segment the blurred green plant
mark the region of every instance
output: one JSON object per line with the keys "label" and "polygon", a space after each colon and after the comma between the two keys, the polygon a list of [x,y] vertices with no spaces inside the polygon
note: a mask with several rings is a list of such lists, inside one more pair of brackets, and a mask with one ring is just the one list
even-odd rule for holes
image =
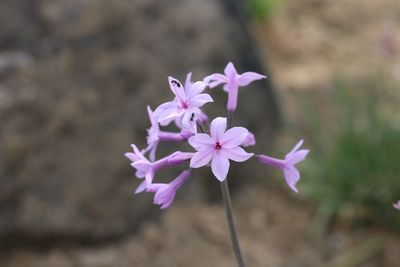
{"label": "blurred green plant", "polygon": [[[377,223],[395,227],[400,230],[400,212],[391,205],[400,198],[400,134],[399,130],[392,121],[399,109],[390,103],[399,103],[394,99],[387,96],[388,90],[373,86],[360,88],[353,88],[351,92],[344,83],[337,85],[335,98],[333,105],[336,106],[338,119],[328,122],[316,118],[318,112],[308,112],[309,119],[308,124],[314,134],[313,138],[317,146],[313,147],[309,159],[309,163],[306,167],[307,178],[301,183],[301,191],[318,205],[318,227],[324,228],[329,221],[334,217],[346,218],[350,222],[359,226],[368,223]],[[335,124],[334,134],[324,132],[325,126]],[[391,112],[382,112],[389,109]],[[375,88],[379,88],[378,92]]]}
{"label": "blurred green plant", "polygon": [[249,7],[251,15],[254,19],[256,19],[261,20],[270,18],[276,11],[281,5],[283,1],[281,0],[248,0]]}

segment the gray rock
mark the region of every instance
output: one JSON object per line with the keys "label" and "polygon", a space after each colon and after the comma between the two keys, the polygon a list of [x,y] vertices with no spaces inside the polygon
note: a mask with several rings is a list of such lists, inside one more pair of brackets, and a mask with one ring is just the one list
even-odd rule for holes
{"label": "gray rock", "polygon": [[[263,71],[245,28],[226,1],[171,0],[167,1],[145,0],[86,0],[43,0],[39,1],[19,0],[0,3],[0,19],[7,23],[0,23],[0,122],[0,236],[2,241],[18,238],[43,239],[56,237],[94,239],[114,238],[135,230],[145,218],[158,213],[158,208],[153,206],[150,196],[133,197],[133,192],[137,182],[127,160],[123,156],[132,143],[145,146],[145,129],[148,125],[145,109],[147,104],[154,107],[171,98],[166,79],[169,74],[184,80],[187,71],[193,71],[195,80],[215,71],[221,72],[228,61],[233,60],[240,71]],[[270,86],[268,81],[256,83],[251,89],[240,91],[240,115],[237,120],[263,137],[258,142],[265,145],[279,121],[276,107]],[[224,112],[226,95],[217,93],[221,108],[209,110]]]}

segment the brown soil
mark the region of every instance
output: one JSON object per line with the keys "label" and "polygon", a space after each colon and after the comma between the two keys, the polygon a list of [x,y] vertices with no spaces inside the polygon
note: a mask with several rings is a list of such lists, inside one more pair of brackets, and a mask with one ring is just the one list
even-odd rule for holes
{"label": "brown soil", "polygon": [[266,58],[270,64],[272,76],[279,89],[325,89],[330,87],[332,81],[339,77],[343,79],[356,81],[373,77],[378,73],[386,72],[400,81],[400,6],[397,0],[366,1],[362,0],[345,1],[302,0],[300,1],[282,1],[282,5],[278,8],[269,21],[256,23],[254,32],[265,52]]}
{"label": "brown soil", "polygon": [[[399,266],[400,245],[399,240],[377,231],[360,231],[352,232],[350,228],[338,227],[319,237],[311,238],[310,232],[313,219],[312,210],[296,198],[290,197],[287,192],[266,185],[261,188],[248,187],[234,198],[234,202],[239,232],[245,257],[249,266],[255,267],[260,266],[352,266],[354,265],[329,265],[338,255],[369,242],[373,248],[361,248],[368,260],[363,264],[354,266]],[[53,248],[48,251],[40,252],[19,249],[3,257],[4,267],[11,266],[15,267],[22,266],[38,267],[49,266],[55,267],[74,266],[96,267],[127,266],[151,266],[155,267],[178,266],[236,266],[230,245],[223,207],[219,204],[190,203],[176,203],[169,209],[164,211],[160,222],[147,223],[136,236],[131,236],[120,242],[94,248],[88,247]],[[352,251],[350,258],[357,258],[358,254]]]}

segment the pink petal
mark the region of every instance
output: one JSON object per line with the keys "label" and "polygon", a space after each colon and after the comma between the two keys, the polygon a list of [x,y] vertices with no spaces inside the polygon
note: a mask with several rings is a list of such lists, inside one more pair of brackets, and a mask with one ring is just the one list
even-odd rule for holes
{"label": "pink petal", "polygon": [[146,191],[149,192],[155,192],[161,189],[161,188],[166,186],[168,184],[162,183],[155,183],[148,185]]}
{"label": "pink petal", "polygon": [[210,134],[213,140],[214,139],[215,141],[219,141],[223,135],[226,129],[226,126],[227,122],[226,118],[218,117],[211,122],[210,129]]}
{"label": "pink petal", "polygon": [[135,168],[137,170],[139,170],[145,172],[151,169],[152,167],[151,163],[148,161],[142,160],[138,160],[136,161],[131,163],[131,166]]}
{"label": "pink petal", "polygon": [[179,104],[178,100],[175,98],[174,100],[166,102],[160,105],[154,110],[153,115],[157,117],[161,116],[164,111],[170,109],[176,109]]}
{"label": "pink petal", "polygon": [[153,162],[155,161],[157,146],[158,148],[158,142],[154,143],[150,150],[149,157],[149,159]]}
{"label": "pink petal", "polygon": [[242,148],[237,146],[238,147],[230,148],[224,148],[221,150],[224,155],[231,160],[238,162],[242,162],[247,160],[253,156],[255,154],[251,153],[248,153],[243,149]]}
{"label": "pink petal", "polygon": [[185,110],[180,110],[176,107],[178,106],[176,102],[174,101],[170,102],[168,102],[163,104],[156,109],[154,113],[158,118],[158,122],[162,123],[166,121],[170,121],[172,119],[180,116],[183,115],[184,111]]}
{"label": "pink petal", "polygon": [[300,148],[303,143],[303,140],[300,140],[293,148],[286,156],[285,158],[290,156],[294,153]]}
{"label": "pink petal", "polygon": [[204,77],[204,82],[211,88],[213,88],[223,83],[229,82],[226,76],[222,74],[218,73],[216,73],[211,75],[210,75],[205,78]]}
{"label": "pink petal", "polygon": [[170,183],[170,186],[176,190],[180,188],[186,181],[190,176],[191,172],[190,168],[189,170],[185,170]]}
{"label": "pink petal", "polygon": [[398,201],[398,202],[393,204],[393,207],[399,210],[400,210],[400,201]]}
{"label": "pink petal", "polygon": [[175,197],[176,192],[174,192],[170,195],[167,196],[169,197],[167,201],[164,202],[160,208],[161,209],[165,209],[169,207],[172,203]]}
{"label": "pink petal", "polygon": [[179,118],[177,117],[172,117],[174,118],[170,118],[165,120],[163,120],[158,123],[162,126],[165,126],[169,125],[173,120],[178,127],[179,128],[181,127],[175,122],[179,121]]}
{"label": "pink petal", "polygon": [[164,121],[169,121],[171,119],[179,117],[183,115],[184,114],[184,110],[172,109],[168,110],[167,109],[163,115],[159,117],[158,121],[161,123],[161,121],[166,122]]}
{"label": "pink petal", "polygon": [[215,80],[213,81],[208,83],[208,85],[211,89],[216,87],[221,84],[225,82]]}
{"label": "pink petal", "polygon": [[209,94],[201,94],[194,96],[190,101],[190,107],[194,107],[193,108],[204,106],[203,105],[208,102],[213,102],[213,100]]}
{"label": "pink petal", "polygon": [[172,77],[168,77],[169,85],[172,91],[175,95],[180,101],[184,101],[186,100],[186,96],[185,93],[184,88],[180,82],[176,79]]}
{"label": "pink petal", "polygon": [[222,182],[223,181],[226,179],[229,169],[230,164],[228,158],[222,153],[214,153],[212,160],[211,167],[214,175],[218,180]]}
{"label": "pink petal", "polygon": [[181,123],[182,119],[179,117],[177,117],[173,119],[174,122],[176,126],[180,129],[182,129],[182,121]]}
{"label": "pink petal", "polygon": [[187,99],[190,99],[203,92],[206,87],[206,83],[205,83],[201,81],[197,81],[189,87],[186,88],[186,95]]}
{"label": "pink petal", "polygon": [[246,128],[242,127],[233,127],[227,131],[221,136],[220,141],[221,145],[225,148],[229,148],[238,146],[246,139],[248,134],[248,130]]}
{"label": "pink petal", "polygon": [[215,143],[215,142],[208,134],[200,133],[189,138],[188,141],[191,146],[197,150],[198,149],[200,149],[204,147],[214,147]]}
{"label": "pink petal", "polygon": [[253,72],[245,72],[239,76],[238,81],[237,81],[239,86],[246,86],[252,82],[256,80],[260,80],[261,79],[266,78],[266,76]]}
{"label": "pink petal", "polygon": [[138,158],[144,158],[144,157],[140,151],[135,144],[132,144],[131,146],[136,156],[137,154]]}
{"label": "pink petal", "polygon": [[185,86],[183,87],[188,88],[191,86],[192,86],[192,80],[191,82],[192,76],[192,72],[190,72],[186,75]]}
{"label": "pink petal", "polygon": [[197,123],[200,124],[204,123],[208,121],[208,117],[202,110],[198,108],[194,108],[195,113],[198,115],[197,118]]}
{"label": "pink petal", "polygon": [[153,115],[154,116],[158,118],[161,116],[165,116],[165,111],[170,110],[175,110],[177,108],[178,104],[179,103],[175,100],[172,100],[174,101],[171,101],[164,103],[160,105],[154,110]]}
{"label": "pink petal", "polygon": [[244,147],[253,146],[256,144],[256,140],[254,134],[250,132],[249,131],[246,138],[240,145]]}
{"label": "pink petal", "polygon": [[143,179],[145,177],[146,173],[140,170],[137,170],[135,173],[136,177],[140,179]]}
{"label": "pink petal", "polygon": [[170,206],[174,199],[176,191],[168,185],[164,184],[164,186],[157,190],[157,191],[155,194],[153,203],[159,205],[161,205],[160,209],[164,209]]}
{"label": "pink petal", "polygon": [[198,168],[206,165],[210,162],[213,155],[214,148],[209,148],[211,149],[196,152],[193,156],[190,161],[190,167],[193,168]]}
{"label": "pink petal", "polygon": [[293,165],[299,163],[297,162],[303,161],[308,154],[310,150],[302,149],[293,154],[292,155],[289,159],[286,159],[286,156],[285,158],[289,163]]}
{"label": "pink petal", "polygon": [[197,117],[194,112],[192,112],[188,110],[188,111],[185,112],[183,117],[181,121],[181,130],[190,132],[194,134],[197,133],[197,127],[196,120],[197,122]]}
{"label": "pink petal", "polygon": [[138,156],[133,153],[129,152],[124,154],[126,158],[127,158],[132,161],[136,161],[138,158]]}
{"label": "pink petal", "polygon": [[231,81],[235,80],[237,75],[238,75],[236,70],[232,62],[229,62],[226,67],[225,66],[224,72],[229,81]]}
{"label": "pink petal", "polygon": [[291,166],[283,169],[284,175],[286,182],[291,189],[295,192],[298,193],[298,191],[296,187],[297,182],[300,180],[300,174],[298,170],[295,167]]}
{"label": "pink petal", "polygon": [[154,177],[154,172],[152,171],[147,173],[146,174],[145,179],[148,185],[151,185],[153,181]]}
{"label": "pink petal", "polygon": [[140,185],[136,188],[135,193],[136,194],[143,192],[147,187],[147,183],[145,179],[144,181],[140,183]]}

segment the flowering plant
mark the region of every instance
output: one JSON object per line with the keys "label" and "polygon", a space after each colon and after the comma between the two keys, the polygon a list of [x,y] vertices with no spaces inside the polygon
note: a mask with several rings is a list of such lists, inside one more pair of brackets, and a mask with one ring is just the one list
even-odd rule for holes
{"label": "flowering plant", "polygon": [[[246,152],[243,147],[254,146],[256,142],[255,136],[247,129],[243,127],[231,127],[231,119],[237,107],[239,88],[244,87],[255,81],[266,78],[266,76],[253,72],[238,74],[233,64],[228,62],[223,74],[219,73],[212,74],[199,81],[192,83],[191,78],[191,72],[187,75],[184,87],[176,78],[168,77],[169,86],[174,96],[171,101],[161,104],[153,111],[148,106],[148,113],[151,126],[147,131],[147,147],[142,150],[137,149],[136,145],[132,145],[133,151],[124,155],[131,161],[131,165],[136,171],[136,177],[143,180],[134,193],[149,192],[154,192],[154,203],[165,209],[171,205],[178,189],[188,180],[192,169],[208,166],[210,162],[213,175],[220,181],[225,204],[235,252],[240,266],[244,266],[234,225],[228,187],[226,179],[229,171],[230,161],[243,162],[255,157],[262,163],[282,170],[287,184],[293,191],[298,192],[296,185],[300,178],[300,174],[294,165],[304,160],[310,150],[300,149],[303,141],[299,142],[282,160],[265,155]],[[227,109],[228,117],[218,117],[212,120],[208,128],[208,116],[200,109],[206,104],[214,101],[209,94],[204,92],[207,88],[211,89],[223,84],[223,90],[228,93]],[[154,180],[156,172],[167,167],[183,164],[188,161],[190,167],[169,183],[155,183]],[[158,144],[165,141],[176,142],[186,142],[196,151],[189,151],[185,152],[177,151],[160,159],[156,160],[156,152]],[[160,126],[165,126],[173,122],[178,127],[178,132],[168,132],[160,130]]]}

